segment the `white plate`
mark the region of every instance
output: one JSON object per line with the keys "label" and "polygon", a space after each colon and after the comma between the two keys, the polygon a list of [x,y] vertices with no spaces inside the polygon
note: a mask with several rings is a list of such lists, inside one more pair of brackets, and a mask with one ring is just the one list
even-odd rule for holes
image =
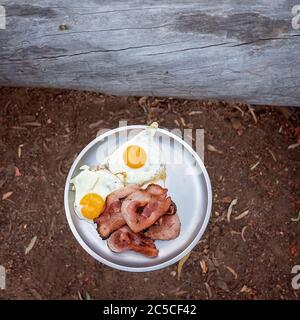
{"label": "white plate", "polygon": [[192,250],[198,242],[206,229],[210,216],[212,199],[211,186],[209,177],[202,161],[193,149],[179,137],[164,129],[158,129],[154,139],[160,144],[167,159],[167,178],[164,185],[169,189],[168,193],[177,206],[177,210],[181,223],[181,229],[180,234],[176,239],[167,241],[154,241],[159,251],[159,255],[153,259],[134,252],[113,253],[107,246],[106,240],[102,240],[96,230],[96,226],[78,218],[74,210],[74,202],[75,192],[71,190],[70,180],[79,173],[79,168],[84,165],[92,166],[98,164],[119,145],[127,141],[127,137],[146,128],[146,126],[137,125],[117,128],[97,137],[82,150],[72,165],[66,181],[64,198],[66,215],[70,227],[75,237],[82,247],[95,259],[111,267],[126,271],[141,272],[157,270],[168,266],[176,262]]}

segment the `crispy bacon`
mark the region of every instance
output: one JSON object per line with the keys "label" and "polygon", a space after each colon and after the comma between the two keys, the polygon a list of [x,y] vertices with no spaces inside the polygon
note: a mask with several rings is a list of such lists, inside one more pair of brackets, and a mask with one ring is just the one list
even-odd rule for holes
{"label": "crispy bacon", "polygon": [[158,251],[152,239],[146,237],[141,233],[136,233],[132,232],[128,226],[123,226],[118,230],[112,233],[107,242],[109,248],[114,252],[123,252],[129,250],[137,252],[149,257],[155,257],[158,255]]}
{"label": "crispy bacon", "polygon": [[144,235],[154,240],[169,240],[174,239],[179,236],[181,226],[179,218],[177,214],[176,213],[172,215],[166,214],[159,219],[159,220],[144,233]]}
{"label": "crispy bacon", "polygon": [[121,252],[131,250],[142,254],[149,257],[156,257],[158,254],[158,249],[156,248],[153,240],[169,240],[174,239],[180,234],[180,222],[175,204],[167,194],[167,189],[155,184],[151,184],[144,189],[137,185],[129,185],[122,189],[114,192],[107,196],[105,208],[104,212],[97,218],[93,220],[97,225],[97,230],[103,240],[108,238],[108,247],[114,252]]}
{"label": "crispy bacon", "polygon": [[103,213],[99,217],[94,219],[94,221],[97,225],[97,230],[100,235],[102,239],[106,239],[111,233],[126,224],[126,223],[121,212],[121,208],[122,200],[135,191],[139,189],[139,185],[129,185],[124,188],[111,193],[107,196],[105,208]]}
{"label": "crispy bacon", "polygon": [[167,189],[162,188],[158,185],[151,184],[144,190],[139,190],[132,193],[124,200],[121,207],[121,211],[124,219],[131,230],[135,232],[139,232],[149,227],[155,223],[158,219],[168,211],[170,207],[172,202],[170,197],[167,197]]}
{"label": "crispy bacon", "polygon": [[165,195],[167,194],[168,189],[164,188],[157,184],[150,184],[146,187],[145,191],[149,192],[150,194],[158,196]]}
{"label": "crispy bacon", "polygon": [[172,201],[171,200],[171,204],[169,208],[166,213],[166,214],[171,215],[176,214],[177,210],[177,208],[176,204]]}

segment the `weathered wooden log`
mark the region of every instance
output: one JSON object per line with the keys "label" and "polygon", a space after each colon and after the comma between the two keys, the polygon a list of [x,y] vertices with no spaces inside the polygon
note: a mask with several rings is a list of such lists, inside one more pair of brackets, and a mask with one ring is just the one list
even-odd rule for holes
{"label": "weathered wooden log", "polygon": [[190,98],[213,98],[225,100],[239,100],[247,103],[300,106],[300,30],[297,30],[297,17],[294,18],[294,29],[292,25],[292,17],[299,12],[292,9],[294,5],[300,4],[300,0],[260,0],[252,1],[230,0],[190,0],[162,0],[158,1],[116,0],[43,0],[1,0],[6,10],[6,30],[0,30],[0,85],[9,86],[28,86],[85,89],[120,95],[141,95],[172,96]]}

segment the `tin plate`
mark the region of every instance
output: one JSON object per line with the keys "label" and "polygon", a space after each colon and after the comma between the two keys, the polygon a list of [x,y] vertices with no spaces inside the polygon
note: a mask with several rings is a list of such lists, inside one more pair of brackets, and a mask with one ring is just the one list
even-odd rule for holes
{"label": "tin plate", "polygon": [[210,217],[212,200],[211,186],[209,177],[203,163],[195,151],[183,140],[169,131],[159,128],[155,136],[156,142],[160,144],[164,154],[167,158],[167,177],[164,185],[168,188],[168,193],[176,204],[181,223],[181,233],[176,239],[168,241],[154,241],[160,253],[157,258],[149,258],[134,252],[113,253],[108,249],[106,241],[99,237],[94,224],[79,219],[74,210],[74,204],[75,192],[71,190],[70,180],[79,173],[79,168],[84,165],[92,166],[102,162],[109,153],[113,152],[117,146],[127,141],[128,138],[146,128],[146,126],[137,125],[117,128],[97,137],[82,150],[74,162],[70,170],[66,181],[64,199],[66,216],[70,227],[75,237],[82,247],[93,257],[97,260],[113,268],[126,271],[137,272],[151,271],[163,268],[175,263],[192,250],[194,246],[198,243],[206,228]]}

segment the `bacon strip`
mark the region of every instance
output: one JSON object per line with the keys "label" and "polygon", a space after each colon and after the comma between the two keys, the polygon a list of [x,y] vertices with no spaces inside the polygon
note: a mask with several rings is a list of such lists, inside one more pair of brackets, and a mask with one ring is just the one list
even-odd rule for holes
{"label": "bacon strip", "polygon": [[181,226],[179,218],[177,214],[169,215],[170,214],[166,214],[160,218],[157,222],[157,223],[150,227],[144,234],[146,236],[154,240],[169,240],[174,239],[179,236]]}
{"label": "bacon strip", "polygon": [[109,248],[114,252],[120,253],[125,251],[130,250],[137,252],[149,257],[155,257],[158,255],[158,251],[152,239],[147,238],[140,233],[136,233],[132,232],[128,226],[124,226],[113,233],[109,238],[107,242]]}
{"label": "bacon strip", "polygon": [[167,189],[162,188],[158,185],[151,184],[144,190],[139,190],[132,193],[123,201],[121,208],[122,215],[127,224],[133,232],[139,232],[149,227],[155,223],[159,218],[167,212],[170,207],[172,202],[170,197],[167,197]]}
{"label": "bacon strip", "polygon": [[111,193],[107,197],[106,201],[106,205],[103,213],[99,217],[94,219],[94,221],[97,225],[97,230],[100,235],[102,239],[107,239],[111,233],[126,224],[126,223],[121,212],[121,208],[122,200],[132,193],[139,189],[139,185],[129,185],[124,188]]}
{"label": "bacon strip", "polygon": [[171,215],[176,214],[177,210],[177,208],[176,204],[172,201],[171,200],[171,204],[167,212],[166,213],[166,214]]}

